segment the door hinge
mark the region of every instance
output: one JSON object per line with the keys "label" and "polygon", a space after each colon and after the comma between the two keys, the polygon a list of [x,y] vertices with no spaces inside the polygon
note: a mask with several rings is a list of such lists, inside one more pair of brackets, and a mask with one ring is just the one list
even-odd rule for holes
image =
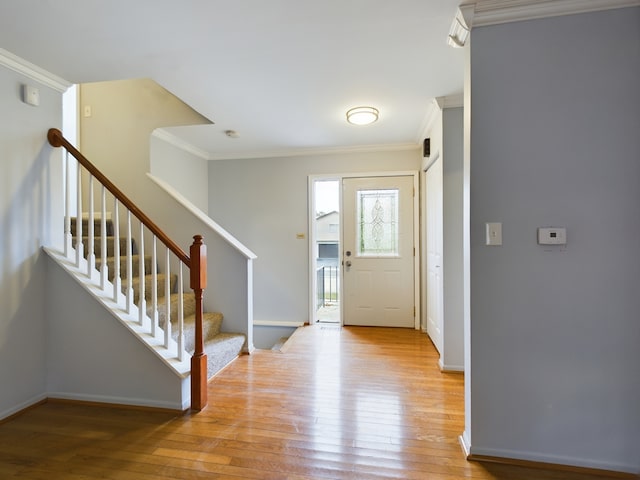
{"label": "door hinge", "polygon": [[415,319],[416,315],[416,308],[414,305],[413,310],[413,316]]}
{"label": "door hinge", "polygon": [[413,248],[413,255],[415,258],[416,254],[416,250],[414,246]]}

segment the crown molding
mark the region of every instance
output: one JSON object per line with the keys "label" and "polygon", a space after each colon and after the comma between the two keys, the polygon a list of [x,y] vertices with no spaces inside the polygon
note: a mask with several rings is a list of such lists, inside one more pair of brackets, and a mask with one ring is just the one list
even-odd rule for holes
{"label": "crown molding", "polygon": [[[429,103],[427,107],[425,116],[416,137],[416,143],[422,146],[423,139],[427,137],[430,133],[441,112],[441,107],[436,99],[432,99]],[[443,96],[438,98],[444,98]]]}
{"label": "crown molding", "polygon": [[161,140],[183,151],[205,160],[212,160],[211,155],[206,151],[189,143],[182,139],[162,129],[157,129],[152,132],[152,136]]}
{"label": "crown molding", "polygon": [[466,28],[514,22],[558,16],[592,12],[613,9],[640,6],[640,0],[479,0],[475,2],[466,2],[460,6],[454,20],[463,18]]}
{"label": "crown molding", "polygon": [[386,152],[409,151],[415,150],[417,152],[421,147],[422,139],[419,143],[387,144],[348,147],[322,148],[294,149],[253,152],[242,152],[230,154],[213,154],[209,156],[209,160],[259,159],[266,158],[281,158],[301,156],[314,156],[344,154]]}
{"label": "crown molding", "polygon": [[440,109],[455,108],[459,108],[464,106],[464,95],[462,93],[443,97],[437,97],[435,100],[440,108]]}
{"label": "crown molding", "polygon": [[61,93],[63,93],[73,84],[19,57],[4,49],[0,48],[0,65],[6,67],[31,79],[43,85],[53,89]]}

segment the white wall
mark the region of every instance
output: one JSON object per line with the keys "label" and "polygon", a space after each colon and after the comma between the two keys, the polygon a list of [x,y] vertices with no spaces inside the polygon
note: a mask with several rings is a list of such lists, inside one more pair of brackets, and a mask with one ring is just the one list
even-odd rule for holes
{"label": "white wall", "polygon": [[[0,67],[0,279],[0,419],[42,398],[45,392],[46,372],[45,364],[46,328],[45,284],[46,262],[40,246],[53,241],[52,233],[57,227],[62,228],[61,202],[51,198],[53,183],[60,178],[61,156],[48,146],[46,135],[48,128],[61,126],[61,93],[38,83],[4,67]],[[40,107],[34,107],[21,102],[21,86],[25,82],[40,89]]]}
{"label": "white wall", "polygon": [[[639,252],[640,220],[640,8],[631,8],[477,28],[472,31],[471,58],[471,375],[468,379],[472,453],[536,460],[635,472],[640,471],[640,383],[637,376],[640,363],[640,257]],[[544,248],[536,243],[537,226],[565,226],[569,240],[566,248]],[[503,222],[503,247],[484,246],[484,222]]]}
{"label": "white wall", "polygon": [[152,136],[150,142],[150,172],[155,176],[163,180],[173,187],[206,214],[208,210],[208,161],[169,143],[164,139]]}
{"label": "white wall", "polygon": [[[309,175],[390,171],[417,171],[420,166],[420,155],[417,149],[413,151],[341,154],[301,157],[211,161],[209,165],[209,214],[255,253],[258,258],[254,263],[254,319],[262,321],[307,322],[309,312],[309,268],[307,184]],[[305,239],[296,239],[296,233],[305,233]]]}

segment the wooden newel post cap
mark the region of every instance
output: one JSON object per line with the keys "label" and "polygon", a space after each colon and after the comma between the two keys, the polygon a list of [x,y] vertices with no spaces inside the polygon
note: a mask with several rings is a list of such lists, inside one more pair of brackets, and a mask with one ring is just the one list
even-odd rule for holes
{"label": "wooden newel post cap", "polygon": [[196,290],[200,289],[201,290],[206,288],[207,280],[207,253],[206,246],[203,242],[203,237],[200,235],[194,235],[194,241],[190,248],[190,257],[191,261],[190,276],[190,285],[192,289]]}

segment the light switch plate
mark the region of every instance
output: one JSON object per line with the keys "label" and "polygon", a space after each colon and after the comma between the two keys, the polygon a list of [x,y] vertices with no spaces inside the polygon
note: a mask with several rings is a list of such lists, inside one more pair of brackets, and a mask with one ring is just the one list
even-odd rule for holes
{"label": "light switch plate", "polygon": [[487,222],[486,225],[486,246],[502,246],[502,223],[498,222]]}

